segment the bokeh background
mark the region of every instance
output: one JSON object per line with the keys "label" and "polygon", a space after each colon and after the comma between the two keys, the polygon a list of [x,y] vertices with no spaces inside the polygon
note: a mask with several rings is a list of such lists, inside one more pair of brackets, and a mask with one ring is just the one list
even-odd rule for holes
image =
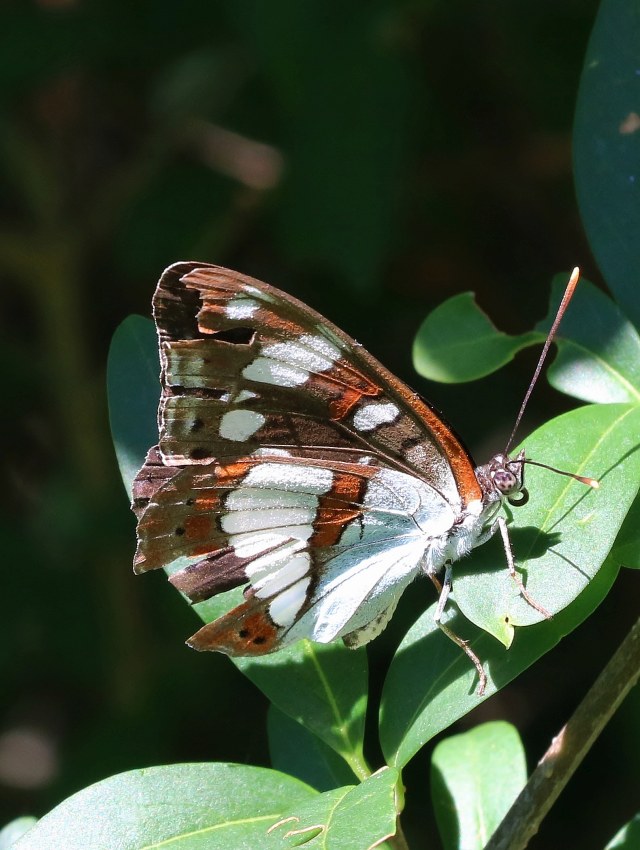
{"label": "bokeh background", "polygon": [[[504,443],[537,355],[527,351],[505,372],[469,386],[428,386],[411,370],[411,342],[424,315],[444,298],[470,288],[501,329],[519,333],[544,315],[551,275],[579,263],[592,280],[601,282],[582,230],[571,178],[571,128],[580,71],[598,0],[457,0],[270,0],[182,0],[5,0],[0,11],[0,238],[3,476],[0,675],[0,825],[21,813],[40,815],[85,784],[129,768],[179,761],[228,760],[267,765],[266,701],[225,658],[191,653],[182,642],[197,626],[196,618],[160,575],[133,578],[134,525],[109,438],[104,372],[110,336],[121,320],[132,312],[148,315],[155,282],[164,267],[177,259],[200,259],[230,266],[284,288],[326,314],[445,411],[480,462]],[[518,725],[533,767],[629,627],[636,614],[637,575],[625,570],[597,615],[528,672],[457,725],[458,730],[486,719],[505,718]],[[544,824],[532,848],[601,847],[640,807],[640,699],[632,693]],[[439,846],[427,796],[429,747],[407,769],[406,833],[414,848]],[[370,649],[374,704],[390,654],[408,626],[433,597],[426,582],[410,587],[390,628]],[[526,418],[525,430],[569,407],[571,403],[541,384]],[[380,763],[374,742],[368,757]]]}

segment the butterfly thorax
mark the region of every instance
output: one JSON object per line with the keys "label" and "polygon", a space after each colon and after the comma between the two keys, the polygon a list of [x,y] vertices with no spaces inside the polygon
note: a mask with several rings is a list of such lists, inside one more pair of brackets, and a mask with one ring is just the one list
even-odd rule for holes
{"label": "butterfly thorax", "polygon": [[429,575],[435,574],[447,563],[455,562],[471,552],[477,546],[481,545],[494,533],[496,517],[505,499],[514,506],[523,504],[529,499],[524,484],[524,451],[513,459],[502,453],[494,456],[490,462],[475,469],[475,474],[482,492],[482,500],[468,502],[459,515],[453,527],[438,540],[431,540],[422,558],[422,570]]}

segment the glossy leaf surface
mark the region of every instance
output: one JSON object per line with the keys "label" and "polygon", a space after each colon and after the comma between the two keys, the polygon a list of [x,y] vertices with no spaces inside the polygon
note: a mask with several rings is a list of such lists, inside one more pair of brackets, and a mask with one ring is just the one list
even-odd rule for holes
{"label": "glossy leaf surface", "polygon": [[358,785],[328,791],[300,805],[296,805],[283,816],[281,824],[272,830],[263,846],[267,850],[282,848],[304,847],[310,850],[370,850],[395,833],[396,825],[395,789],[398,778],[398,772],[391,768],[383,768]]}
{"label": "glossy leaf surface", "polygon": [[173,765],[137,770],[117,775],[88,787],[69,798],[42,819],[15,844],[15,850],[138,850],[168,845],[177,850],[250,850],[265,846],[269,827],[279,820],[283,812],[316,796],[316,792],[296,779],[267,769],[234,764],[217,763]]}

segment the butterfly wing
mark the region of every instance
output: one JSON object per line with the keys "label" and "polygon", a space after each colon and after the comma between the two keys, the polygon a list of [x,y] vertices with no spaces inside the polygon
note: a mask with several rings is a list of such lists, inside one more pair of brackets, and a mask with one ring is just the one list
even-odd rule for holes
{"label": "butterfly wing", "polygon": [[154,313],[160,339],[162,395],[159,411],[160,446],[152,449],[134,484],[134,509],[139,517],[136,571],[166,566],[183,555],[191,559],[189,566],[172,576],[172,582],[195,602],[237,585],[248,584],[243,604],[193,637],[192,645],[238,654],[269,652],[303,636],[326,642],[342,635],[353,645],[369,639],[382,628],[405,586],[419,572],[421,560],[439,547],[469,504],[482,498],[469,455],[440,416],[350,338],[306,306],[270,286],[219,267],[180,262],[163,273],[154,298]]}

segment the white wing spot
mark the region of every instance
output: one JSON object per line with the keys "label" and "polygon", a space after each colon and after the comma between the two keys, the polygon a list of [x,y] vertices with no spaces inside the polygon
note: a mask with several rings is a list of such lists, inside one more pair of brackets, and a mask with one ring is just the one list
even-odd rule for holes
{"label": "white wing spot", "polygon": [[280,342],[274,343],[264,347],[263,352],[266,356],[290,366],[298,367],[308,372],[321,372],[330,369],[340,354],[337,348],[324,338],[306,334],[294,341]]}
{"label": "white wing spot", "polygon": [[266,357],[259,357],[244,368],[242,375],[247,379],[278,386],[295,387],[303,384],[309,379],[309,371]]}
{"label": "white wing spot", "polygon": [[257,393],[244,389],[238,393],[233,399],[235,403],[240,403],[257,397]]}
{"label": "white wing spot", "polygon": [[373,430],[383,424],[392,422],[399,416],[400,412],[397,406],[392,403],[371,403],[360,407],[356,412],[353,419],[353,423],[357,430],[365,432]]}
{"label": "white wing spot", "polygon": [[227,412],[223,416],[220,422],[219,434],[224,439],[241,442],[246,440],[258,431],[265,422],[265,417],[256,411],[235,409]]}
{"label": "white wing spot", "polygon": [[291,452],[287,450],[279,448],[267,447],[260,447],[254,451],[251,456],[256,457],[267,457],[272,456],[289,457],[293,456]]}
{"label": "white wing spot", "polygon": [[261,487],[286,491],[322,495],[330,491],[333,483],[333,474],[330,470],[316,467],[281,463],[270,463],[266,462],[253,467],[246,476],[243,483],[247,486]]}
{"label": "white wing spot", "polygon": [[225,308],[225,315],[229,318],[239,320],[251,318],[261,305],[252,299],[244,297],[238,297],[228,302]]}

